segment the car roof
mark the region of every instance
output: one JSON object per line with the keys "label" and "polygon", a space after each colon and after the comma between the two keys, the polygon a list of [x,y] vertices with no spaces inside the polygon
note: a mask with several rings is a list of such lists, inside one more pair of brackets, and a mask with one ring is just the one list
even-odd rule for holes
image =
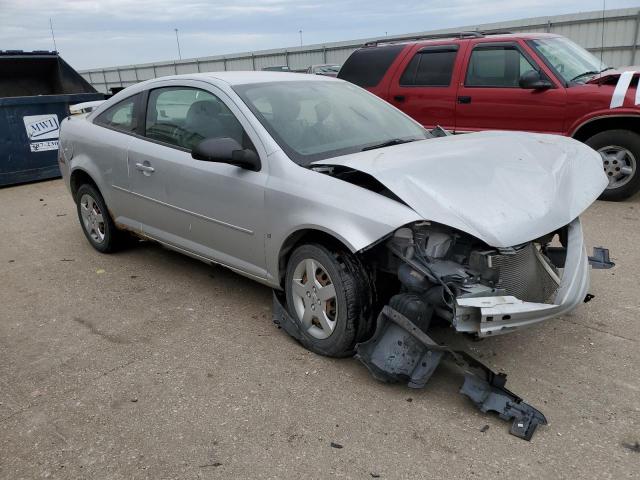
{"label": "car roof", "polygon": [[276,82],[298,81],[315,82],[345,82],[342,80],[328,76],[272,71],[221,71],[217,72],[207,72],[165,76],[155,78],[143,81],[132,85],[124,89],[113,96],[99,106],[90,114],[90,118],[97,116],[112,105],[142,91],[154,88],[154,84],[171,80],[185,81],[192,80],[204,81],[218,86],[222,83],[230,86]]}
{"label": "car roof", "polygon": [[208,80],[221,81],[231,85],[235,85],[290,81],[340,81],[333,78],[314,75],[310,75],[305,73],[297,73],[273,71],[221,71],[217,72],[208,72],[159,77],[155,81],[172,79],[191,80]]}

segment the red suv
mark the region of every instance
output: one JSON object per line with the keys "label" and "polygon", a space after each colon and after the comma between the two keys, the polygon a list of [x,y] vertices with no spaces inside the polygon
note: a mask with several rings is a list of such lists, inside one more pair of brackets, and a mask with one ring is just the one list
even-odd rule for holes
{"label": "red suv", "polygon": [[564,37],[550,34],[486,34],[469,32],[451,36],[412,41],[367,44],[353,53],[340,70],[338,77],[361,86],[388,101],[430,129],[438,125],[455,133],[493,129],[530,131],[570,136],[586,143],[602,154],[604,169],[609,177],[609,186],[601,198],[611,200],[623,200],[640,190],[640,91],[637,87],[639,73],[628,67],[616,69],[607,66],[586,50]]}

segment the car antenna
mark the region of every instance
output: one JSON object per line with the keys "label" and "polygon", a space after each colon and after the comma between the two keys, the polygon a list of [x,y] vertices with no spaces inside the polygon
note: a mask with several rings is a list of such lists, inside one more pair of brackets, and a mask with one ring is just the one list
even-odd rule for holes
{"label": "car antenna", "polygon": [[599,72],[600,70],[599,76],[602,77],[603,64],[604,42],[605,20],[605,18],[606,0],[603,0],[602,17],[601,39],[600,54],[600,61]]}

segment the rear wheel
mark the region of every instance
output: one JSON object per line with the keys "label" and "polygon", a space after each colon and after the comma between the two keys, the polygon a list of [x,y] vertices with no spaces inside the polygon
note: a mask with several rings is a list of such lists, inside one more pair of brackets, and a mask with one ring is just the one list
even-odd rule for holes
{"label": "rear wheel", "polygon": [[121,237],[121,232],[117,230],[113,221],[110,216],[103,198],[96,188],[89,184],[82,184],[76,194],[76,200],[78,217],[84,233],[91,245],[97,250],[103,253],[108,253],[116,250],[120,243]]}
{"label": "rear wheel", "polygon": [[371,303],[371,292],[366,274],[358,261],[348,252],[336,252],[317,244],[307,244],[299,247],[293,252],[288,262],[285,283],[288,312],[298,324],[301,332],[300,342],[311,351],[327,356],[338,357],[351,355],[357,342],[370,325]]}
{"label": "rear wheel", "polygon": [[585,143],[593,148],[601,154],[605,173],[609,180],[609,185],[600,198],[604,200],[619,201],[628,198],[640,190],[640,174],[639,170],[640,154],[640,134],[627,130],[609,130],[597,134],[589,138]]}

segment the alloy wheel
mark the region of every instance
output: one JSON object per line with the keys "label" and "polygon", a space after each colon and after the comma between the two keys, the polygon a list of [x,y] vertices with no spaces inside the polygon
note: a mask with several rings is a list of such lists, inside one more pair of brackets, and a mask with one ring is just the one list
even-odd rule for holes
{"label": "alloy wheel", "polygon": [[634,176],[636,172],[637,164],[635,157],[628,149],[619,146],[611,145],[597,149],[602,156],[604,169],[609,181],[608,189],[612,189],[621,187],[629,182]]}
{"label": "alloy wheel", "polygon": [[338,313],[335,286],[326,269],[321,263],[314,259],[307,258],[298,263],[293,273],[292,286],[294,309],[304,329],[312,336],[318,339],[325,339],[331,336],[335,328]]}
{"label": "alloy wheel", "polygon": [[94,198],[85,192],[80,199],[80,207],[83,224],[85,230],[95,243],[99,244],[105,241],[105,226],[103,214]]}

